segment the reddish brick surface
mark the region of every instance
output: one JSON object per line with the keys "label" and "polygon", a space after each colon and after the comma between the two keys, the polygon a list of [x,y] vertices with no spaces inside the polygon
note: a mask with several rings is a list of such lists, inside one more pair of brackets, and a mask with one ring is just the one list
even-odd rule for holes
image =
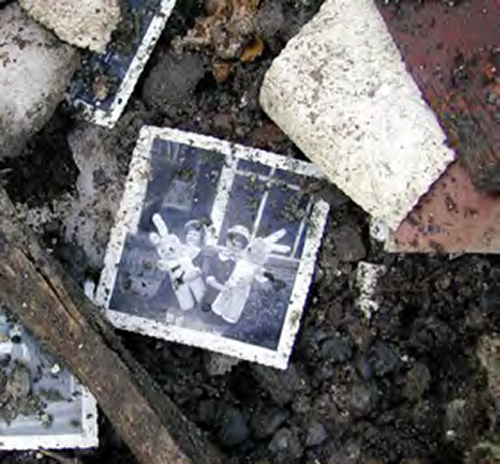
{"label": "reddish brick surface", "polygon": [[483,253],[500,252],[500,201],[492,196],[481,194],[473,185],[468,174],[460,164],[455,162],[423,198],[397,230],[388,246],[388,250],[402,252],[446,252],[450,253],[473,252]]}
{"label": "reddish brick surface", "polygon": [[403,56],[406,64],[429,104],[434,110],[448,138],[450,145],[457,151],[458,159],[438,181],[399,227],[389,248],[394,251],[419,252],[441,251],[446,252],[500,252],[500,150],[500,0],[461,0],[454,6],[447,6],[444,1],[416,2],[405,0],[396,5],[380,8],[389,29]]}

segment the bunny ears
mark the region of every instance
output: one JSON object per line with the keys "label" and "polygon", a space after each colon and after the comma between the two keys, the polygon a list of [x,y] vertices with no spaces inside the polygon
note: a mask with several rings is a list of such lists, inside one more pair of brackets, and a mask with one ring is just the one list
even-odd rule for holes
{"label": "bunny ears", "polygon": [[160,215],[161,214],[155,213],[152,217],[152,221],[156,228],[158,232],[151,232],[149,236],[150,240],[154,246],[158,245],[162,241],[160,240],[170,234],[167,226]]}

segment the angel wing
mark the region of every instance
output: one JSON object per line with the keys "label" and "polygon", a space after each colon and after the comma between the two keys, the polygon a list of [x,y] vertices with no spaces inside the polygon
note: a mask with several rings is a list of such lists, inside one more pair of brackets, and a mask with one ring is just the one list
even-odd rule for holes
{"label": "angel wing", "polygon": [[271,244],[270,247],[270,252],[272,253],[276,253],[285,254],[290,252],[291,251],[291,247],[287,245],[277,244]]}
{"label": "angel wing", "polygon": [[282,228],[274,232],[263,239],[266,245],[266,249],[267,253],[278,253],[283,254],[288,253],[292,250],[290,246],[277,243],[280,240],[286,235],[286,229]]}
{"label": "angel wing", "polygon": [[283,228],[272,233],[263,239],[267,242],[271,244],[275,243],[283,238],[286,234],[286,230]]}

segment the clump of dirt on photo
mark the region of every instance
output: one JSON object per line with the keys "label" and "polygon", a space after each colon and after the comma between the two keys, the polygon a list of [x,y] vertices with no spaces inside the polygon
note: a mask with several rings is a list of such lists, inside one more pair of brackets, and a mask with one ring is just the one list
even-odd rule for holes
{"label": "clump of dirt on photo", "polygon": [[[324,463],[328,464],[381,463],[427,464],[432,463],[500,463],[499,409],[500,405],[500,258],[476,255],[450,256],[388,255],[369,236],[369,217],[333,186],[322,186],[322,194],[332,207],[307,305],[288,370],[282,371],[244,362],[220,371],[213,368],[213,355],[202,350],[122,332],[124,343],[160,386],[234,463]],[[317,12],[322,0],[178,0],[177,5],[117,128],[109,136],[116,176],[105,180],[121,187],[139,128],[144,124],[175,127],[273,151],[291,157],[306,159],[259,108],[258,94],[263,75],[285,44]],[[90,261],[83,245],[72,240],[59,214],[66,199],[78,196],[77,180],[79,171],[67,137],[79,123],[63,104],[46,127],[30,140],[22,156],[0,163],[1,179],[13,201],[23,208],[44,208],[48,215],[35,229],[45,244],[78,282],[99,274],[99,257]],[[96,450],[59,453],[54,457],[28,452],[0,452],[1,463],[57,463],[60,455],[80,463],[132,464],[136,462],[102,414],[100,420],[100,447]],[[378,306],[369,319],[357,306],[356,269],[360,260],[386,266],[373,296]],[[107,209],[96,219],[104,225],[103,242],[113,221]]]}

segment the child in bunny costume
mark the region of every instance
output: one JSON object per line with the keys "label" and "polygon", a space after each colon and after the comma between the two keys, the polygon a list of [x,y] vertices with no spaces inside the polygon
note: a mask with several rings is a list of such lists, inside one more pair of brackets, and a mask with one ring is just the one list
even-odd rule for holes
{"label": "child in bunny costume", "polygon": [[251,291],[253,281],[264,282],[268,280],[265,275],[265,270],[264,266],[272,252],[282,253],[286,253],[290,251],[290,247],[275,243],[286,235],[286,230],[282,229],[265,238],[256,238],[247,246],[240,258],[237,262],[233,271],[227,282],[224,285],[214,281],[214,277],[209,277],[210,281],[208,284],[219,289],[220,292],[212,305],[212,311],[228,322],[233,324],[237,323],[240,318]]}
{"label": "child in bunny costume", "polygon": [[157,265],[159,269],[166,271],[168,273],[174,293],[181,309],[186,311],[195,307],[202,299],[206,289],[202,276],[201,270],[193,264],[192,247],[183,244],[175,234],[169,233],[168,228],[159,214],[154,214],[152,220],[157,229],[158,233],[150,233],[150,241],[155,245],[159,258]]}

